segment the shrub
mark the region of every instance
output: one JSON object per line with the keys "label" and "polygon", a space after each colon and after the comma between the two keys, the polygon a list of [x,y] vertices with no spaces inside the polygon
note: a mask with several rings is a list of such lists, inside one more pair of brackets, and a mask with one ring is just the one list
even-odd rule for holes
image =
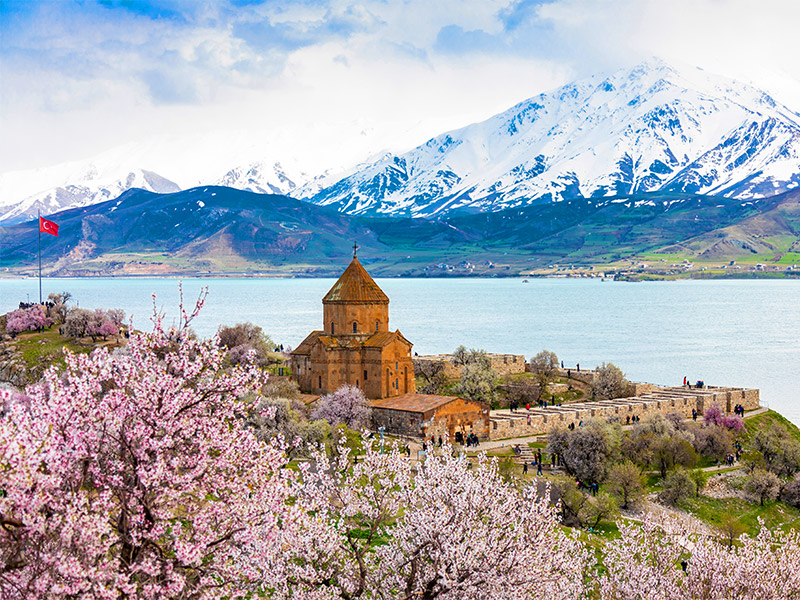
{"label": "shrub", "polygon": [[362,391],[354,386],[346,385],[331,394],[326,394],[319,399],[316,408],[311,414],[311,420],[324,420],[333,426],[343,424],[352,429],[360,429],[369,425],[371,413],[368,406],[366,397]]}
{"label": "shrub", "polygon": [[774,500],[779,494],[781,487],[781,481],[774,473],[761,469],[754,469],[745,482],[745,490],[756,498],[760,500],[760,504],[763,506],[765,500]]}
{"label": "shrub", "polygon": [[35,331],[52,325],[53,320],[48,317],[43,306],[38,304],[24,309],[20,309],[13,311],[8,315],[6,325],[6,332],[14,334],[29,331]]}
{"label": "shrub", "polygon": [[233,365],[249,363],[262,367],[269,364],[269,354],[276,346],[271,339],[260,327],[248,322],[228,326],[221,326],[217,334],[220,347],[228,350],[228,358]]}
{"label": "shrub", "polygon": [[795,478],[795,479],[785,484],[782,488],[780,494],[780,498],[786,503],[796,507],[800,507],[800,478]]}
{"label": "shrub", "polygon": [[697,492],[697,487],[689,472],[684,469],[680,468],[671,472],[664,482],[664,486],[662,492],[658,495],[659,499],[662,503],[674,506],[680,501],[684,499],[696,496]]}
{"label": "shrub", "polygon": [[644,478],[639,468],[629,461],[615,465],[610,469],[606,481],[606,487],[610,493],[620,501],[622,508],[627,509],[630,505],[634,504],[644,496],[645,492],[645,483]]}
{"label": "shrub", "polygon": [[612,363],[602,363],[602,365],[597,369],[592,382],[592,394],[598,398],[605,399],[611,399],[623,397],[629,395],[630,384],[621,370]]}

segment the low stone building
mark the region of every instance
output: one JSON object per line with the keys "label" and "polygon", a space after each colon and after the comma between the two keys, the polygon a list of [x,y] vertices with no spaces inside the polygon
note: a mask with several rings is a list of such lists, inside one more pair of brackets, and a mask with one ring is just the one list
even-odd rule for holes
{"label": "low stone building", "polygon": [[371,402],[373,422],[375,429],[383,427],[386,433],[424,439],[446,437],[452,441],[473,433],[481,440],[489,439],[490,410],[487,404],[459,397],[411,393]]}

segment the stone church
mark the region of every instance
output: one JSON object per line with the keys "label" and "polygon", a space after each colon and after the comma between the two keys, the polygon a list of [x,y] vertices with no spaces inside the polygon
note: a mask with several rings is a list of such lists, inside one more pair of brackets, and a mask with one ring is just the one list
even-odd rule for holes
{"label": "stone church", "polygon": [[415,392],[415,378],[411,352],[412,344],[398,331],[389,331],[388,298],[359,262],[354,251],[353,260],[323,299],[323,328],[310,333],[292,353],[292,376],[297,382],[302,392],[310,394],[324,394],[334,392],[346,383],[360,388],[369,399],[389,398]]}

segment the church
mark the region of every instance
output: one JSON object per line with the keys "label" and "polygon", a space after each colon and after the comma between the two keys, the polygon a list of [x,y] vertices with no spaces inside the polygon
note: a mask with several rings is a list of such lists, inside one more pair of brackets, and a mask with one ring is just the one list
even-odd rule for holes
{"label": "church", "polygon": [[323,328],[310,333],[292,353],[292,373],[302,392],[320,395],[333,392],[347,384],[360,388],[369,399],[389,398],[415,392],[415,378],[411,352],[412,344],[399,331],[389,331],[389,299],[360,263],[354,248],[353,260],[323,299]]}
{"label": "church", "polygon": [[352,385],[361,389],[370,401],[373,425],[388,433],[426,439],[448,436],[450,440],[465,439],[470,432],[482,439],[489,439],[489,408],[486,404],[464,398],[416,393],[414,366],[411,353],[412,343],[398,330],[390,332],[388,309],[389,299],[358,261],[355,244],[352,261],[323,299],[323,328],[310,333],[292,353],[292,375],[303,393],[317,395],[332,393],[344,385]]}

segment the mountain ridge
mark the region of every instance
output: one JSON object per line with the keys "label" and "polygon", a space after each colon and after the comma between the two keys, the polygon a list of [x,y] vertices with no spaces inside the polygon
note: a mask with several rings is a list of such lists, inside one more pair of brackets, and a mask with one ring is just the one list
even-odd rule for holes
{"label": "mountain ridge", "polygon": [[[334,276],[332,266],[348,258],[353,240],[358,242],[372,272],[379,276],[498,275],[525,275],[565,265],[602,266],[653,260],[669,263],[693,260],[719,265],[732,259],[769,262],[790,267],[800,262],[800,189],[769,198],[744,202],[729,198],[676,193],[653,193],[611,198],[588,198],[517,207],[503,211],[453,215],[439,220],[351,215],[284,196],[261,194],[222,187],[204,186],[168,195],[130,189],[115,200],[51,215],[60,226],[60,237],[43,236],[42,251],[47,276],[206,275]],[[37,229],[36,220],[0,228],[0,268],[13,275],[34,274],[37,262]]]}
{"label": "mountain ridge", "polygon": [[800,116],[756,88],[697,70],[687,75],[656,59],[607,77],[593,76],[523,101],[494,117],[440,135],[401,155],[389,154],[315,193],[298,192],[309,201],[354,214],[385,214],[430,217],[448,213],[500,210],[531,203],[656,191],[697,193],[743,198],[766,197],[800,186]]}
{"label": "mountain ridge", "polygon": [[[439,218],[450,213],[495,211],[542,202],[658,191],[717,195],[745,199],[772,196],[800,185],[800,115],[754,87],[696,69],[677,69],[655,58],[631,68],[580,80],[524,100],[484,121],[440,134],[405,152],[382,152],[335,173],[316,165],[313,172],[304,167],[297,147],[287,156],[278,146],[261,153],[238,138],[218,141],[238,157],[230,166],[213,161],[213,150],[204,154],[201,142],[182,146],[198,164],[184,166],[183,185],[223,185],[256,192],[283,194],[352,214]],[[175,192],[182,186],[157,174],[159,163],[169,156],[169,145],[153,139],[144,144],[121,147],[89,161],[64,164],[52,169],[0,174],[0,222],[10,223],[34,216],[39,209],[48,213],[109,199],[134,186],[161,192]],[[38,181],[45,190],[31,193]],[[286,135],[274,144],[286,143]]]}

